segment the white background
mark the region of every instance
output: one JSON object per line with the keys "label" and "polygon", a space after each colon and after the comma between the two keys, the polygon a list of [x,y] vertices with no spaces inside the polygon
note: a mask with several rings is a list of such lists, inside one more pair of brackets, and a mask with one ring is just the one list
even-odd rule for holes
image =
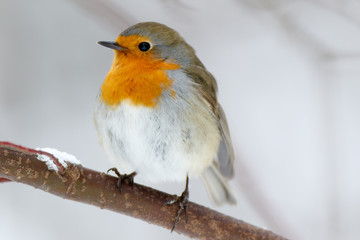
{"label": "white background", "polygon": [[[253,0],[205,1],[164,1],[98,1],[92,0],[44,1],[0,0],[0,140],[6,140],[29,147],[51,147],[74,154],[86,166],[103,172],[111,167],[98,143],[92,116],[93,108],[99,88],[111,65],[113,52],[95,43],[100,40],[114,40],[122,30],[140,21],[158,21],[176,29],[197,51],[198,56],[217,79],[219,87],[219,98],[226,112],[237,154],[235,179],[230,182],[238,197],[238,205],[234,207],[222,207],[217,210],[262,227],[270,229],[292,239],[355,239],[360,233],[360,160],[360,5],[358,1],[317,0],[297,1]],[[182,236],[132,218],[94,207],[62,199],[25,185],[14,183],[0,184],[0,238],[8,240],[19,239],[173,239],[187,239]],[[192,201],[212,207],[200,179],[191,179],[190,196]],[[184,186],[184,182],[151,186],[174,194],[180,194]]]}

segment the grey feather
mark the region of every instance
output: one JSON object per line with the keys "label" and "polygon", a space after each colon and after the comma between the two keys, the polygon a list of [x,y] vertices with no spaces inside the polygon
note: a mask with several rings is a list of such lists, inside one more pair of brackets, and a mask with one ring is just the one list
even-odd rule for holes
{"label": "grey feather", "polygon": [[235,156],[233,147],[227,122],[224,112],[220,104],[218,104],[219,115],[217,116],[219,117],[220,129],[222,137],[219,148],[217,156],[218,156],[218,162],[220,171],[224,176],[228,178],[232,178],[234,174],[234,172],[233,165]]}
{"label": "grey feather", "polygon": [[213,162],[213,164],[204,171],[201,175],[207,189],[207,191],[212,200],[215,204],[219,206],[223,204],[224,203],[226,203],[234,205],[236,204],[236,198],[229,185],[226,181],[222,176],[217,167],[215,162]]}

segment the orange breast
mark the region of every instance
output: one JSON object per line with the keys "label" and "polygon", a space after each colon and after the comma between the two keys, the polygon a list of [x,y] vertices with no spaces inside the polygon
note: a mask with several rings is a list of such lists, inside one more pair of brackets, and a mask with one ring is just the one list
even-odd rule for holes
{"label": "orange breast", "polygon": [[173,80],[168,77],[166,70],[171,70],[178,69],[179,65],[176,64],[154,59],[149,55],[140,56],[129,53],[125,54],[117,51],[115,51],[115,57],[111,68],[102,86],[100,99],[104,101],[108,105],[114,106],[118,104],[123,100],[128,99],[135,105],[142,105],[148,107],[154,107],[156,106],[163,91],[168,90],[175,97],[175,93],[172,89]]}

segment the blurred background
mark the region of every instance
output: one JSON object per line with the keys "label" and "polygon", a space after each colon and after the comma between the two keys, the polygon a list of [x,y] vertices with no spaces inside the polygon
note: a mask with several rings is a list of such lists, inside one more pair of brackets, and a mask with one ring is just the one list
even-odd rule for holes
{"label": "blurred background", "polygon": [[[92,116],[98,90],[112,63],[113,52],[95,43],[100,40],[113,40],[127,27],[141,21],[158,21],[176,29],[196,50],[199,57],[216,78],[219,86],[219,98],[226,112],[237,156],[235,177],[230,183],[238,196],[238,206],[215,208],[210,201],[200,179],[190,179],[190,200],[293,239],[356,239],[360,234],[360,34],[360,2],[356,0],[308,0],[304,1],[252,0],[207,1],[173,0],[142,1],[136,0],[63,0],[45,1],[0,0],[0,139],[31,147],[51,147],[73,154],[87,167],[102,171],[111,167],[98,143]],[[138,220],[94,207],[62,199],[25,185],[14,183],[0,184],[0,238],[8,240],[19,239],[37,240],[54,239],[187,239],[183,236]],[[185,182],[150,185],[173,194],[180,194],[185,186]],[[135,181],[149,185],[136,177]]]}

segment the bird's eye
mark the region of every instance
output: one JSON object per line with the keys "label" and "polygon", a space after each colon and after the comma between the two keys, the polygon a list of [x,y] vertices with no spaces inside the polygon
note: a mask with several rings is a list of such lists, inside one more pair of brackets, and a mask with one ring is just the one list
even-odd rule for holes
{"label": "bird's eye", "polygon": [[139,49],[144,52],[148,51],[151,47],[151,44],[148,42],[141,42],[138,46]]}

